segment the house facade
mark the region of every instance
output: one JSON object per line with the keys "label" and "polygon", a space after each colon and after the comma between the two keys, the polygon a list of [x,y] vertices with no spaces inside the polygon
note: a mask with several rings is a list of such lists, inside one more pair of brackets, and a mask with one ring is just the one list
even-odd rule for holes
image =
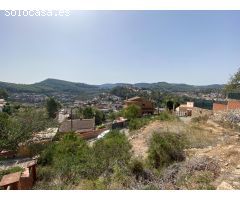
{"label": "house facade", "polygon": [[179,116],[192,116],[192,114],[194,107],[194,102],[187,102],[186,104],[182,104],[178,107],[176,109],[176,114]]}
{"label": "house facade", "polygon": [[140,110],[141,114],[141,115],[148,114],[154,114],[154,106],[153,102],[150,101],[140,97],[135,97],[131,98],[125,101],[125,103],[124,107],[127,107],[131,105],[136,105],[140,107],[141,111]]}

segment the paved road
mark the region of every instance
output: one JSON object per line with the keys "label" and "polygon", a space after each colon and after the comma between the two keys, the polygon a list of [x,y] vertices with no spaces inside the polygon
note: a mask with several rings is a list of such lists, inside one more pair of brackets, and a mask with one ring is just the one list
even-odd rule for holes
{"label": "paved road", "polygon": [[18,166],[23,167],[27,166],[28,163],[34,159],[30,158],[15,158],[13,159],[9,159],[1,161],[0,162],[0,170],[6,170],[6,169]]}

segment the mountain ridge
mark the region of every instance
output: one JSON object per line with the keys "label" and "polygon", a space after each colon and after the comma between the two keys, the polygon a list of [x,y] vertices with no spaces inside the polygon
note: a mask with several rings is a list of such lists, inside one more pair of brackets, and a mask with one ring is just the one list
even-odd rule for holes
{"label": "mountain ridge", "polygon": [[144,83],[144,82],[132,84],[126,83],[109,83],[97,85],[93,85],[84,83],[67,81],[57,79],[49,78],[39,82],[31,84],[21,84],[4,82],[0,82],[0,87],[10,92],[42,93],[61,92],[72,92],[74,93],[91,91],[108,90],[112,89],[116,87],[133,87],[145,89],[155,89],[167,91],[190,91],[212,89],[222,89],[224,85],[222,84],[216,84],[199,86],[191,85],[183,83],[169,83],[165,82],[149,83]]}

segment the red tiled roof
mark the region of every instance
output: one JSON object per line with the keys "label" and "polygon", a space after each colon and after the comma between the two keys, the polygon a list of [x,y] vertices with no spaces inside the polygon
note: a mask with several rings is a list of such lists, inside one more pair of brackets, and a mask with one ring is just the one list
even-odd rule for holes
{"label": "red tiled roof", "polygon": [[137,96],[132,98],[131,98],[126,101],[135,101],[140,99],[142,98]]}

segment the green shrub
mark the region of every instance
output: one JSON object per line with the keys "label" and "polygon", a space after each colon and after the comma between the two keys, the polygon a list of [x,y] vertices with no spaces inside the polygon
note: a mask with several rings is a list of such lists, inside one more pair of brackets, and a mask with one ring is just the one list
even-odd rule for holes
{"label": "green shrub", "polygon": [[167,166],[175,161],[182,161],[185,159],[184,150],[186,143],[184,137],[174,133],[165,132],[167,133],[154,133],[151,138],[150,143],[148,155],[148,160],[150,164],[153,168],[159,169],[165,166]]}
{"label": "green shrub", "polygon": [[59,175],[65,180],[69,182],[74,182],[77,177],[85,177],[86,175],[88,159],[91,153],[90,149],[84,140],[73,134],[68,134],[56,145],[55,145],[53,157],[53,165]]}
{"label": "green shrub", "polygon": [[96,174],[94,175],[98,176],[105,172],[108,173],[113,171],[113,167],[116,165],[121,166],[126,166],[130,160],[131,156],[130,149],[131,151],[131,146],[127,138],[124,134],[119,133],[119,131],[112,131],[112,132],[102,139],[98,140],[93,146],[94,166]]}
{"label": "green shrub", "polygon": [[138,118],[132,119],[130,120],[128,125],[130,130],[130,131],[135,130],[137,130],[145,126],[151,122],[151,118],[147,117],[141,117],[143,118]]}
{"label": "green shrub", "polygon": [[79,178],[87,176],[89,158],[91,154],[91,150],[88,146],[85,141],[73,134],[71,133],[65,135],[61,141],[52,145],[49,145],[47,149],[43,151],[40,157],[39,162],[42,166],[51,166],[54,170],[56,175],[61,177],[64,182],[72,183],[76,182]]}
{"label": "green shrub", "polygon": [[170,112],[164,111],[165,112],[161,112],[155,119],[163,121],[171,121],[177,118],[175,117],[177,116],[172,115]]}
{"label": "green shrub", "polygon": [[141,108],[139,106],[132,104],[134,105],[129,105],[128,107],[123,110],[123,114],[125,118],[129,119],[129,120],[137,118],[140,116],[141,116]]}
{"label": "green shrub", "polygon": [[42,152],[40,158],[38,159],[38,163],[42,165],[42,166],[51,165],[52,163],[54,154],[55,146],[54,144],[49,144],[51,145],[48,145],[46,149],[43,151]]}
{"label": "green shrub", "polygon": [[49,145],[42,153],[39,160],[40,167],[45,168],[42,170],[42,174],[46,173],[47,176],[55,177],[56,178],[60,177],[64,184],[70,185],[79,183],[80,179],[92,180],[93,181],[99,178],[99,176],[106,174],[112,174],[116,165],[120,167],[127,166],[129,162],[131,156],[130,151],[131,147],[126,136],[123,134],[121,134],[117,131],[113,131],[103,138],[95,142],[93,146],[89,147],[86,142],[77,136],[73,134],[66,134],[61,141],[57,142],[53,145]]}
{"label": "green shrub", "polygon": [[139,161],[141,160],[133,159],[130,164],[130,168],[131,172],[136,178],[138,180],[140,176],[142,176],[144,172],[144,166],[143,162]]}

